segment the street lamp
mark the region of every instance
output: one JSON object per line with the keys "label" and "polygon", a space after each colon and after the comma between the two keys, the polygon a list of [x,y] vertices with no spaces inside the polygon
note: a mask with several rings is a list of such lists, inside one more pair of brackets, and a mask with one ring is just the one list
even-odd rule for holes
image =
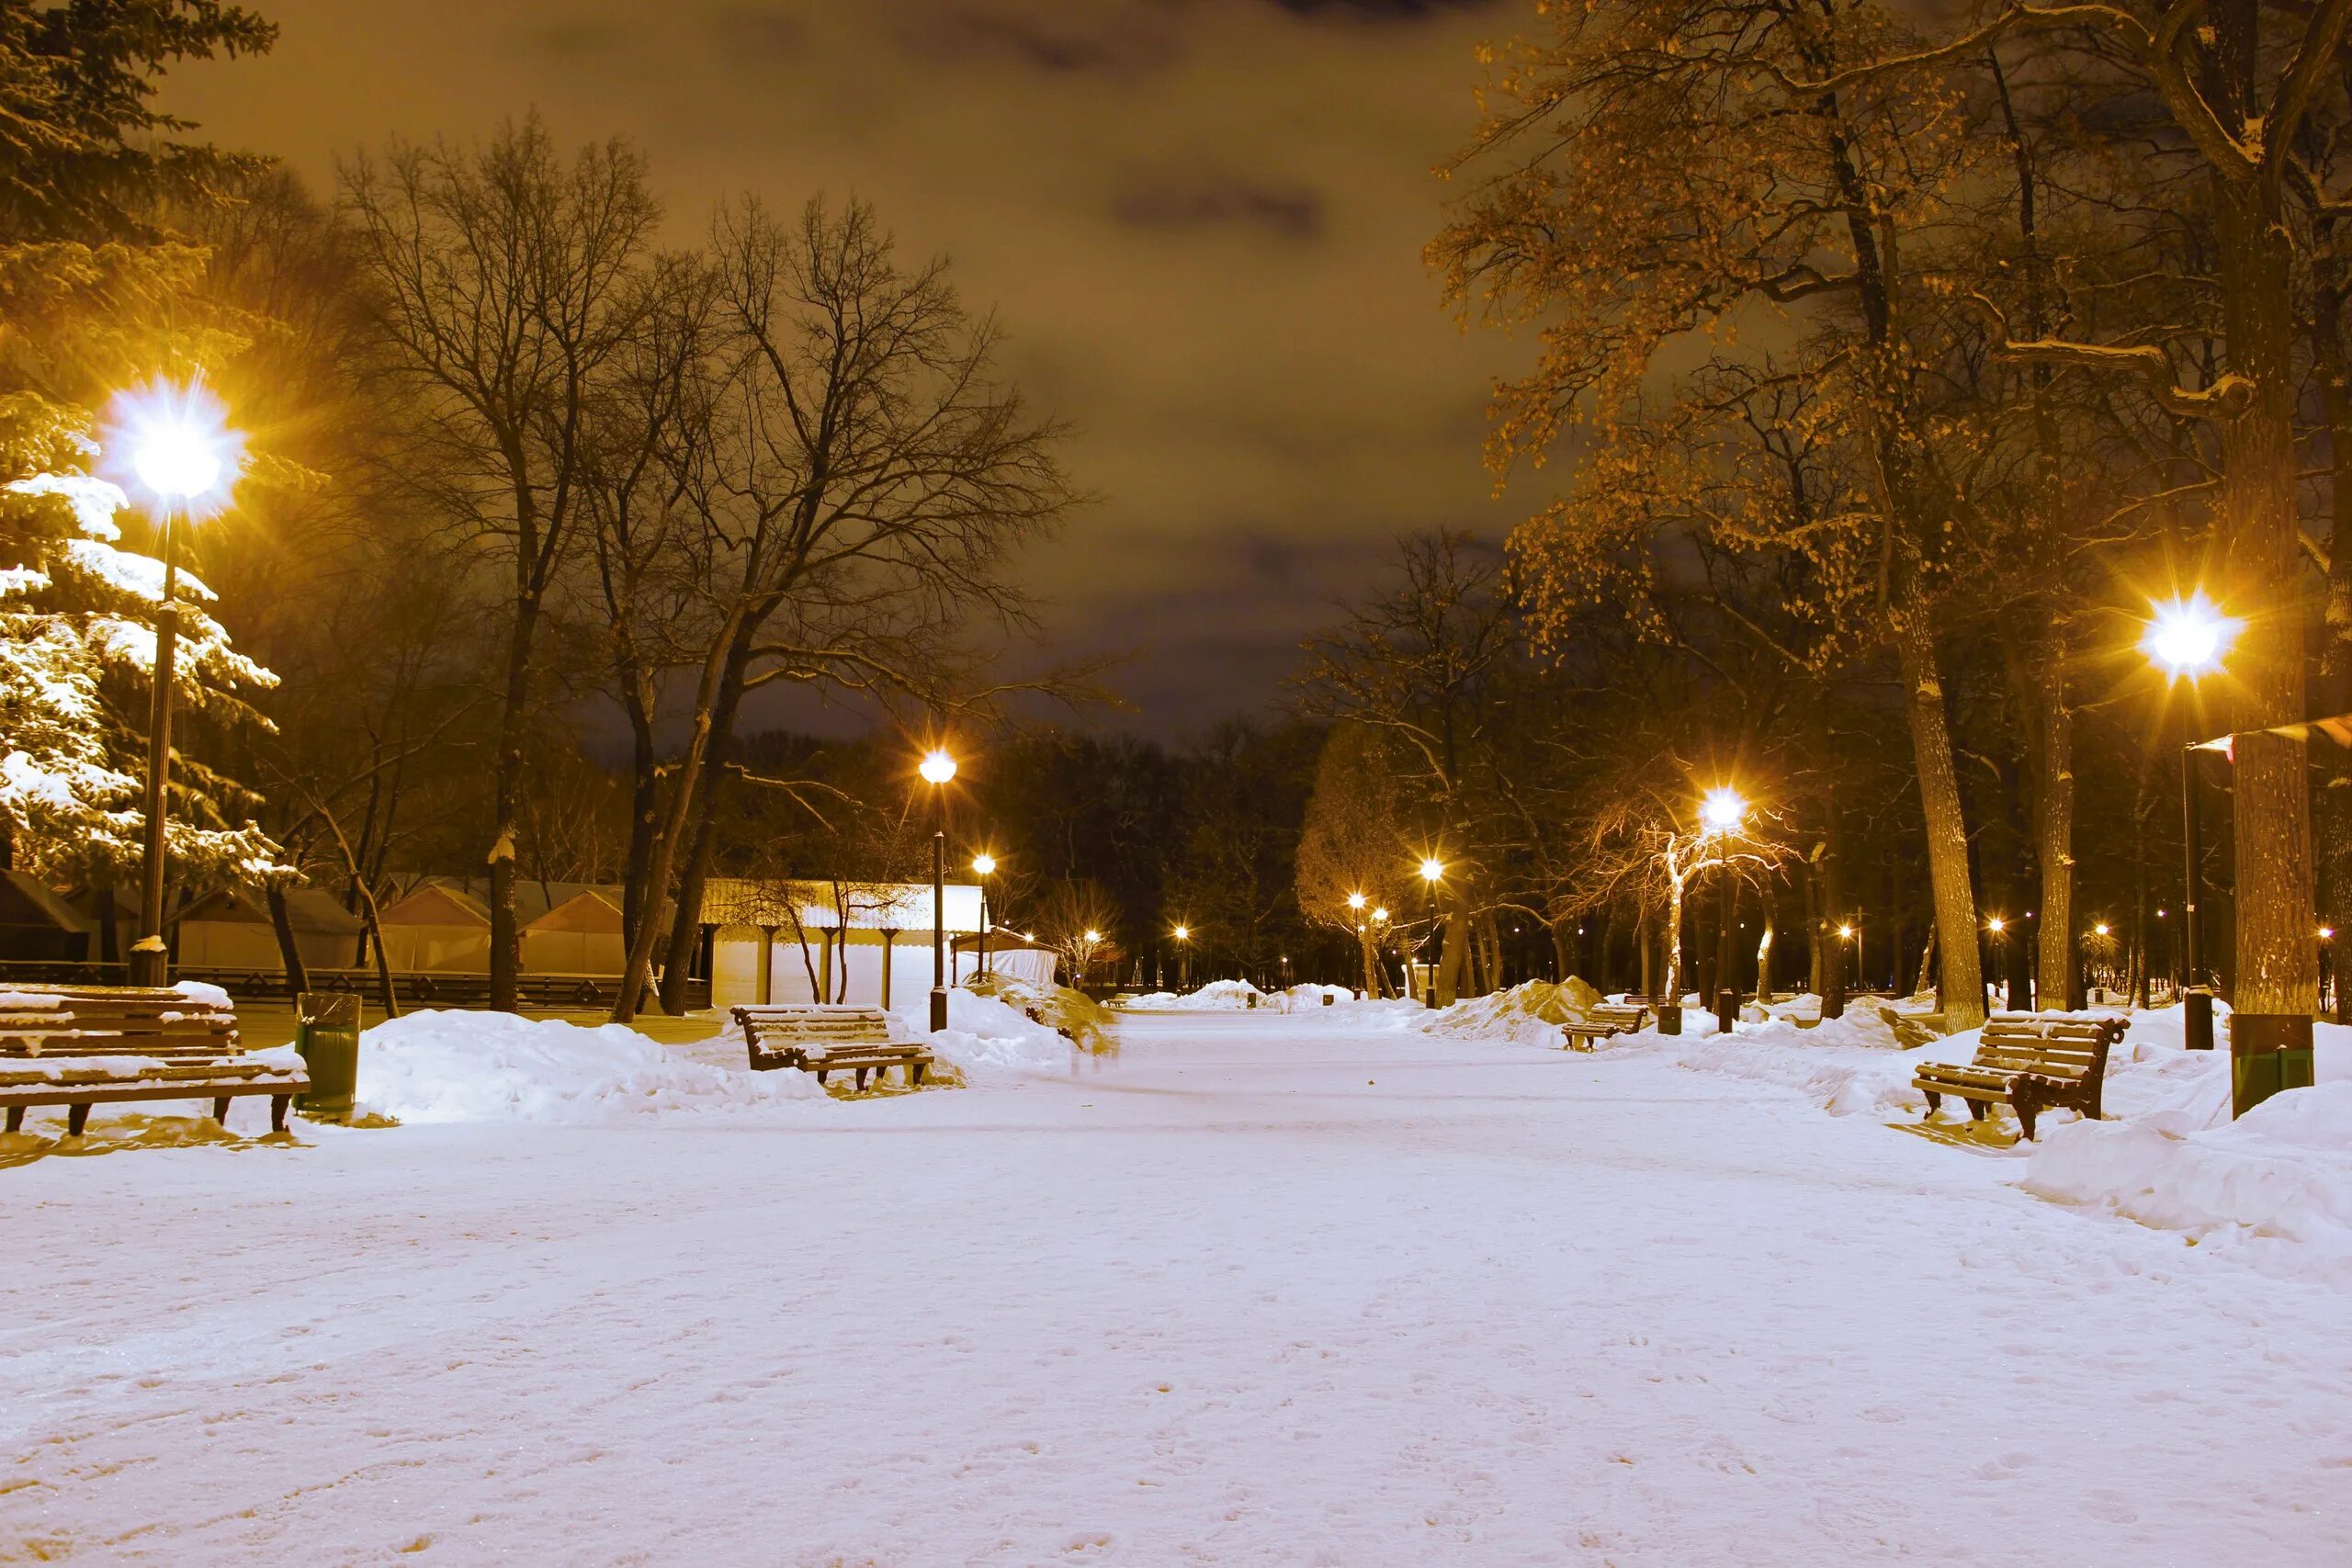
{"label": "street lamp", "polygon": [[123,400],[119,416],[130,446],[132,468],[141,486],[155,500],[161,518],[162,593],[156,612],[142,853],[141,934],[130,952],[129,978],[133,985],[160,987],[168,981],[169,959],[163,931],[169,768],[179,611],[176,604],[178,524],[218,509],[241,471],[243,439],[226,426],[224,408],[198,382],[184,387],[160,382]]}
{"label": "street lamp", "polygon": [[1739,829],[1747,813],[1747,805],[1737,791],[1728,786],[1720,786],[1709,791],[1702,801],[1700,813],[1702,823],[1709,833],[1731,833]]}
{"label": "street lamp", "polygon": [[[1425,883],[1432,938],[1437,939],[1438,953],[1442,954],[1442,941],[1438,939],[1437,891],[1445,869],[1441,862],[1432,857],[1423,859],[1419,870]],[[1433,1010],[1437,1008],[1436,961],[1434,957],[1428,963],[1425,979],[1425,1008]]]}
{"label": "street lamp", "polygon": [[[2243,624],[2222,615],[2199,589],[2186,601],[2176,596],[2168,604],[2151,602],[2151,618],[2141,640],[2142,649],[2174,680],[2187,680],[2193,694],[2201,676],[2220,671],[2226,650]],[[2198,748],[2185,707],[2181,773],[2184,831],[2183,1006],[2185,1047],[2193,1050],[2213,1049],[2212,993],[2200,983],[2201,971],[2199,904],[2201,845],[2195,756]]]}
{"label": "street lamp", "polygon": [[1187,925],[1180,923],[1173,928],[1172,934],[1180,948],[1180,990],[1187,991],[1191,990],[1191,931]]}
{"label": "street lamp", "polygon": [[944,886],[946,785],[955,778],[958,767],[954,757],[943,749],[933,749],[923,757],[919,765],[920,775],[933,787],[934,822],[934,919],[933,940],[934,975],[930,1001],[930,1028],[933,1033],[944,1031],[948,1025]]}
{"label": "street lamp", "polygon": [[987,880],[997,868],[997,862],[992,855],[984,852],[977,855],[972,862],[972,869],[979,880],[980,895],[980,949],[978,958],[978,971],[984,977],[991,973],[989,948],[992,928],[989,908]]}

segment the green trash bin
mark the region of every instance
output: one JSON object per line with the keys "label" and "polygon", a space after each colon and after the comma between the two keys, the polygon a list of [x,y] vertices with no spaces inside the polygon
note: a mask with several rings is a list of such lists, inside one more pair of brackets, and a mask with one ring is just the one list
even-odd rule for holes
{"label": "green trash bin", "polygon": [[300,1113],[312,1121],[347,1122],[352,1119],[361,1024],[361,999],[356,994],[304,992],[297,998],[298,1025],[296,1046],[305,1062],[311,1084],[311,1091],[297,1100]]}

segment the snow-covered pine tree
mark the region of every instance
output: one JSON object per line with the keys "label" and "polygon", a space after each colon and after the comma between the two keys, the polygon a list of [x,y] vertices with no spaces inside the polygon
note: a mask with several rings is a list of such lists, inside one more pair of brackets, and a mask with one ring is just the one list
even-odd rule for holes
{"label": "snow-covered pine tree", "polygon": [[[155,660],[154,615],[162,601],[162,563],[123,548],[116,514],[126,503],[120,489],[90,472],[99,453],[85,415],[34,394],[0,396],[0,824],[16,864],[52,878],[104,877],[135,868],[143,829],[138,796],[142,734],[108,694],[147,690]],[[169,852],[182,879],[200,883],[264,880],[276,872],[275,846],[250,822],[232,825],[243,792],[184,758],[175,760]],[[181,636],[174,682],[178,703],[230,720],[266,723],[239,694],[276,683],[271,673],[235,651],[224,629],[201,608],[212,591],[185,571],[179,579]]]}

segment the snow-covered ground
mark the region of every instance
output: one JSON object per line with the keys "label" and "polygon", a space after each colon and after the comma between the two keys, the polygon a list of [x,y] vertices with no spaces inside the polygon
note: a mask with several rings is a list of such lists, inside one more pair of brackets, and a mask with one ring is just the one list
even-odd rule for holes
{"label": "snow-covered ground", "polygon": [[[444,1562],[1387,1564],[2343,1564],[2352,1531],[2352,1279],[2293,1259],[2327,1238],[2233,1248],[2024,1187],[2027,1156],[1915,1130],[1917,1110],[1878,1102],[1861,1042],[1750,1039],[1757,1056],[1848,1055],[1841,1116],[1822,1082],[1705,1067],[1744,1041],[1644,1042],[1590,1055],[1427,1033],[1393,1008],[1131,1016],[1119,1057],[975,1073],[964,1091],[739,1102],[718,1045],[647,1062],[623,1039],[597,1044],[600,1080],[636,1085],[587,1117],[513,1117],[530,1091],[385,1131],[301,1128],[299,1149],[228,1141],[0,1161],[7,1258],[0,1280],[0,1561]],[[511,1092],[548,1043],[521,1034],[495,1050]],[[2146,1062],[2148,1084],[2205,1070]]]}

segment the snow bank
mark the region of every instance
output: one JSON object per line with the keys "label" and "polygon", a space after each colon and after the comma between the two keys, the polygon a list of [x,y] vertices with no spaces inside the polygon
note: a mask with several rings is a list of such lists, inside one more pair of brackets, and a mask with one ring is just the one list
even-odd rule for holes
{"label": "snow bank", "polygon": [[1047,1024],[1032,1021],[1023,1011],[994,997],[983,997],[960,987],[948,992],[948,1029],[935,1033],[918,1032],[920,1021],[900,1017],[899,1023],[910,1038],[923,1039],[942,1063],[963,1072],[967,1078],[1016,1071],[1069,1071],[1076,1061],[1073,1043]]}
{"label": "snow bank", "polygon": [[[1791,1019],[1739,1027],[1732,1035],[1709,1034],[1680,1049],[1680,1066],[1792,1089],[1836,1116],[1924,1110],[1925,1097],[1909,1086],[1913,1067],[1923,1056],[1899,1052],[1890,1028],[1874,1009],[1850,1007],[1842,1017],[1803,1028]],[[1695,1021],[1686,1014],[1686,1030]]]}
{"label": "snow bank", "polygon": [[1245,1010],[1253,1005],[1266,1007],[1268,995],[1247,982],[1238,979],[1213,981],[1188,994],[1157,992],[1128,999],[1121,1005],[1134,1010]]}
{"label": "snow bank", "polygon": [[2052,1130],[2033,1153],[2023,1184],[2030,1190],[2054,1200],[2103,1207],[2149,1225],[2197,1236],[2264,1236],[2307,1244],[2352,1263],[2352,1079],[2340,1079],[2277,1095],[2231,1124],[2205,1128],[2189,1110],[2159,1111],[2126,1122],[2080,1122]]}
{"label": "snow bank", "polygon": [[753,1073],[746,1066],[726,1066],[681,1048],[664,1046],[623,1025],[590,1026],[485,1011],[426,1010],[390,1020],[364,1032],[359,1056],[356,1096],[366,1109],[412,1122],[525,1122],[582,1124],[692,1112],[765,1112],[785,1102],[825,1100],[824,1090],[807,1074],[786,1071]]}
{"label": "snow bank", "polygon": [[975,997],[998,999],[1021,1015],[1025,1024],[1032,1010],[1051,1033],[1066,1033],[1080,1050],[1097,1055],[1114,1055],[1118,1044],[1115,1015],[1110,1010],[1076,988],[1003,974],[992,974],[967,979],[963,987]]}
{"label": "snow bank", "polygon": [[1426,1017],[1425,1029],[1430,1033],[1463,1039],[1506,1040],[1515,1043],[1555,1050],[1564,1044],[1563,1023],[1581,1019],[1604,999],[1595,988],[1574,976],[1562,982],[1528,981],[1506,990],[1454,1003]]}

